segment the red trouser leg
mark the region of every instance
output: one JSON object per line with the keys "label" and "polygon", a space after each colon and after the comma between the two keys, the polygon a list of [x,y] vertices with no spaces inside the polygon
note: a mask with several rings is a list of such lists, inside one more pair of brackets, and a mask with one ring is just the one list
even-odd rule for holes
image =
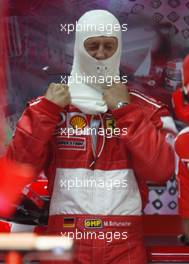
{"label": "red trouser leg", "polygon": [[93,241],[91,245],[87,245],[81,241],[76,241],[75,252],[73,261],[51,261],[41,262],[41,264],[102,264],[100,263],[107,264],[147,264],[145,250],[142,242],[136,241],[127,241],[123,244],[117,244],[109,245],[103,240],[98,241]]}
{"label": "red trouser leg", "polygon": [[118,242],[110,243],[104,240],[94,240],[91,245],[87,245],[81,241],[79,242],[75,242],[77,243],[74,261],[72,262],[75,264],[102,264],[100,263],[107,264],[146,264],[147,262],[145,249],[142,240],[141,241],[137,240],[135,241],[131,239],[129,241],[129,239],[123,243],[120,241],[121,243]]}

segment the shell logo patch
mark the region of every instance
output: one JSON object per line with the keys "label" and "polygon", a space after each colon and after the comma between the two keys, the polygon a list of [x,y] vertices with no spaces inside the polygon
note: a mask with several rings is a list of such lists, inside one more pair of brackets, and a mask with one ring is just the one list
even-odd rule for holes
{"label": "shell logo patch", "polygon": [[87,126],[87,122],[86,122],[85,118],[79,115],[75,115],[77,116],[73,116],[70,120],[70,123],[73,128],[76,129],[82,129],[86,127]]}
{"label": "shell logo patch", "polygon": [[84,223],[85,228],[102,228],[102,220],[100,219],[86,219]]}

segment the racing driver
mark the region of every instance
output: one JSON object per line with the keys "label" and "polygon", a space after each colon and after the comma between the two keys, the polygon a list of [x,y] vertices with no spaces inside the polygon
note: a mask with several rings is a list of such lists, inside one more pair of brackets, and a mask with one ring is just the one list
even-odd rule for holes
{"label": "racing driver", "polygon": [[174,128],[173,122],[166,107],[161,103],[135,91],[120,80],[119,70],[122,46],[121,34],[122,29],[118,20],[114,15],[105,10],[92,10],[85,13],[78,21],[79,26],[75,36],[74,57],[72,70],[67,84],[63,83],[50,83],[45,95],[34,100],[29,103],[18,123],[16,131],[7,151],[7,156],[12,159],[33,165],[39,174],[43,169],[48,178],[49,190],[51,197],[48,226],[48,234],[75,236],[75,249],[72,263],[143,264],[147,261],[143,242],[142,219],[142,212],[147,199],[147,182],[161,184],[168,180],[174,172],[174,154],[170,142]]}

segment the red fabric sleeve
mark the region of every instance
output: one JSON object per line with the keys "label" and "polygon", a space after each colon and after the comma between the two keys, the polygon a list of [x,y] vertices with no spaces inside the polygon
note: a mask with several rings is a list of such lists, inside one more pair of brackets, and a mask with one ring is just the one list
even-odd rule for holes
{"label": "red fabric sleeve", "polygon": [[189,128],[188,127],[184,129],[186,130],[186,129],[188,130],[184,133],[179,134],[176,139],[175,142],[175,150],[180,159],[189,160],[189,151],[188,147],[189,139]]}
{"label": "red fabric sleeve", "polygon": [[55,129],[57,123],[59,119],[59,114],[62,110],[62,108],[43,97],[41,97],[30,103],[24,112],[22,116],[18,122],[16,130],[12,140],[7,150],[6,154],[8,158],[15,160],[19,162],[28,164],[32,165],[36,169],[38,173],[43,170],[45,165],[47,162],[50,149],[49,143]]}
{"label": "red fabric sleeve", "polygon": [[164,131],[160,129],[161,119],[160,121],[161,111],[165,116],[165,110],[162,106],[162,109],[159,108],[152,114],[150,108],[148,111],[148,116],[152,115],[151,116],[149,120],[139,104],[134,103],[130,103],[130,104],[120,109],[112,110],[113,115],[116,120],[116,124],[120,129],[127,128],[127,135],[122,135],[122,139],[130,151],[132,159],[134,170],[136,174],[144,179],[153,183],[161,184],[168,180],[174,173],[174,163],[175,158],[174,156],[174,152],[171,146],[167,143],[165,138],[166,136]]}
{"label": "red fabric sleeve", "polygon": [[180,160],[179,165],[179,171],[177,176],[178,190],[179,193],[178,198],[178,203],[179,215],[184,218],[189,218],[189,201],[188,203],[189,197],[189,169],[187,165],[187,163],[185,163]]}
{"label": "red fabric sleeve", "polygon": [[175,150],[178,156],[179,156],[179,160],[178,173],[177,178],[179,195],[178,196],[179,214],[184,218],[189,218],[189,201],[188,203],[189,197],[189,151],[188,147],[189,139],[189,129],[188,127],[179,133],[182,133],[177,136],[177,137],[175,141]]}

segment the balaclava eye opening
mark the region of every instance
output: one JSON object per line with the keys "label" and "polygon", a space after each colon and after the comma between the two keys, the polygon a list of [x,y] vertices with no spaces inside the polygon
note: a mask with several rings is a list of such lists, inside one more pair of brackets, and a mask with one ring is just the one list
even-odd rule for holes
{"label": "balaclava eye opening", "polygon": [[[119,71],[121,51],[121,27],[119,22],[116,17],[109,12],[104,10],[94,10],[87,12],[78,20],[76,34],[75,38],[74,55],[74,59],[71,74],[69,78],[68,83],[71,95],[71,100],[72,104],[78,108],[83,112],[87,114],[94,114],[103,113],[107,111],[107,107],[106,103],[102,99],[103,88],[107,81],[113,83],[114,78],[119,76]],[[98,60],[91,56],[87,51],[84,46],[84,42],[89,38],[94,37],[101,37],[99,36],[112,37],[116,37],[118,41],[118,45],[117,49],[114,54],[110,57],[106,59],[102,60]]]}

